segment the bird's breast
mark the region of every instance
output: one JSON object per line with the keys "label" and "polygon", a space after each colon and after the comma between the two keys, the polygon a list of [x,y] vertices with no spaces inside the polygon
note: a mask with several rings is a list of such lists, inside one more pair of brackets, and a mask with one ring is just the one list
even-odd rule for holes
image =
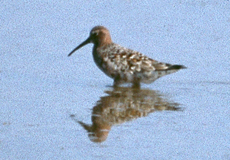
{"label": "bird's breast", "polygon": [[[122,58],[119,52],[121,51],[119,50],[117,50],[116,45],[111,44],[111,45],[100,47],[94,47],[93,52],[93,54],[94,60],[98,67],[107,75],[112,78],[116,77],[117,75],[121,74],[121,69],[127,66],[127,62]],[[124,69],[123,70],[124,72]]]}

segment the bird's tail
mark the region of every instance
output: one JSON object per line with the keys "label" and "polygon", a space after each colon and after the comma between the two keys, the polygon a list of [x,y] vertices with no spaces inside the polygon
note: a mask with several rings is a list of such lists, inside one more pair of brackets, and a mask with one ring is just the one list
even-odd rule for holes
{"label": "bird's tail", "polygon": [[176,72],[181,69],[185,69],[188,68],[182,65],[175,65],[165,64],[169,67],[168,68],[156,70],[157,72],[158,70],[158,78],[162,77],[162,76],[170,74]]}
{"label": "bird's tail", "polygon": [[188,68],[182,65],[172,65],[167,69],[165,70],[174,70],[184,69]]}

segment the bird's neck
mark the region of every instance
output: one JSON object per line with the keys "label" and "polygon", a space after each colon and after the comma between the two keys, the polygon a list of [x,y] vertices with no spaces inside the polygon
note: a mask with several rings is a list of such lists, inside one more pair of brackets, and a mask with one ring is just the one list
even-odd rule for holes
{"label": "bird's neck", "polygon": [[95,42],[94,45],[97,47],[103,47],[108,45],[112,43],[111,37],[109,36],[103,36],[105,37],[101,37],[98,39],[99,40]]}

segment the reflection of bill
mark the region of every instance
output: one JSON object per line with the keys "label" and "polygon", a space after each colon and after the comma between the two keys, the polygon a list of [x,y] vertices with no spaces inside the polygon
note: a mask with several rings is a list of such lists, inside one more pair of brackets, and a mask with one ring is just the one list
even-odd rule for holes
{"label": "reflection of bill", "polygon": [[[129,88],[123,87],[119,87],[114,89],[111,91],[105,91],[108,95],[100,98],[95,107],[93,107],[92,118],[92,125],[86,124],[80,121],[76,121],[88,132],[89,139],[94,142],[102,142],[106,140],[110,130],[112,126],[126,122],[140,117],[144,117],[151,113],[155,111],[160,111],[167,110],[176,111],[180,110],[177,103],[169,103],[166,99],[161,98],[163,97],[155,91],[146,89]],[[70,117],[74,118],[74,114]]]}

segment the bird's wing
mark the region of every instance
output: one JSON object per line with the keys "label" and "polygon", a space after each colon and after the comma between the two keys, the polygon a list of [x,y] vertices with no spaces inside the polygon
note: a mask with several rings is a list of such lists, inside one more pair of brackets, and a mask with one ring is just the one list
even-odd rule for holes
{"label": "bird's wing", "polygon": [[134,70],[138,72],[148,72],[162,70],[166,70],[172,66],[171,64],[159,62],[148,57],[144,55],[139,52],[136,52],[131,50],[127,56],[127,61],[130,66],[133,66]]}
{"label": "bird's wing", "polygon": [[118,67],[116,68],[123,68],[121,69],[125,71],[136,72],[144,72],[161,71],[171,69],[175,69],[178,67],[174,68],[171,67],[175,66],[167,63],[165,63],[159,62],[148,57],[139,52],[123,47],[114,43],[110,45],[109,51],[104,51],[104,53],[108,53],[108,58],[111,63],[109,63]]}

